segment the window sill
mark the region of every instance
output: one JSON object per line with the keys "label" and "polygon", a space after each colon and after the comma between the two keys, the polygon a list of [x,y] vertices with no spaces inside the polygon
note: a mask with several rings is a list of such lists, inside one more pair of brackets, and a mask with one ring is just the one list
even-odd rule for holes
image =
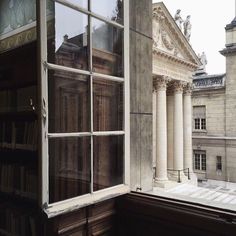
{"label": "window sill", "polygon": [[[219,235],[223,234],[230,235],[235,235],[236,214],[232,211],[218,209],[213,207],[204,206],[200,204],[191,203],[186,201],[173,199],[166,197],[150,195],[150,194],[132,192],[120,198],[119,199],[118,206],[124,222],[128,222],[126,227],[135,228],[137,232],[143,232],[143,222],[149,226],[150,232],[153,228],[153,236],[157,232],[165,232],[162,234],[181,235],[201,235],[204,231],[204,235]],[[135,220],[131,221],[133,216],[135,216]]]}
{"label": "window sill", "polygon": [[148,202],[153,204],[157,207],[166,207],[172,210],[176,209],[177,211],[181,209],[181,211],[186,211],[186,213],[191,214],[196,214],[198,210],[199,212],[202,216],[207,215],[212,216],[213,214],[217,214],[216,215],[219,220],[219,216],[225,216],[226,218],[230,218],[234,219],[234,222],[236,222],[236,210],[233,206],[233,208],[224,208],[211,204],[206,205],[206,204],[199,202],[195,201],[191,201],[181,198],[183,199],[168,196],[160,195],[153,195],[149,193],[145,193],[131,192],[131,193],[125,196],[126,197],[136,198],[140,198],[144,204]]}
{"label": "window sill", "polygon": [[193,130],[193,134],[194,132],[197,133],[207,133],[207,130]]}
{"label": "window sill", "polygon": [[87,206],[93,204],[119,196],[130,192],[130,189],[128,185],[122,185],[124,184],[116,186],[113,187],[98,191],[92,194],[89,194],[70,199],[63,201],[51,204],[43,210],[47,214],[48,218],[50,218],[63,214],[68,213],[73,211]]}

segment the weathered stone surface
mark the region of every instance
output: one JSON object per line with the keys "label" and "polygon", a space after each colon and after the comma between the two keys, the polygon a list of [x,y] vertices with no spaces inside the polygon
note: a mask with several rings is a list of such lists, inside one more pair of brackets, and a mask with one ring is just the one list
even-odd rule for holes
{"label": "weathered stone surface", "polygon": [[131,181],[131,190],[137,190],[142,189],[142,191],[148,191],[152,189],[152,113],[152,16],[152,0],[130,0],[130,110],[131,114],[130,121],[130,163],[131,169],[130,173]]}
{"label": "weathered stone surface", "polygon": [[152,38],[152,17],[151,19],[152,13],[152,1],[150,0],[130,0],[130,26],[131,30],[135,31],[139,34],[142,34],[150,38]]}
{"label": "weathered stone surface", "polygon": [[131,31],[130,34],[130,89],[131,112],[152,113],[152,103],[150,102],[152,99],[152,58],[152,41],[148,38],[135,32]]}
{"label": "weathered stone surface", "polygon": [[131,153],[131,190],[137,190],[137,188],[142,188],[142,191],[148,191],[152,189],[152,180],[153,176],[152,167],[152,126],[150,125],[152,122],[152,116],[150,115],[135,114],[131,114],[131,141],[130,145]]}

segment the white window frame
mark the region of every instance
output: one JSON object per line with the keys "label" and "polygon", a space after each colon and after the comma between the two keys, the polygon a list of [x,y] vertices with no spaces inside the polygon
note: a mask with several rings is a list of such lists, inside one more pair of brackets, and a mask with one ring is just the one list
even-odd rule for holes
{"label": "white window frame", "polygon": [[[40,100],[41,114],[41,190],[42,194],[41,199],[41,205],[49,218],[64,213],[107,199],[127,193],[130,191],[130,93],[129,70],[129,0],[123,0],[124,25],[117,23],[97,14],[88,11],[88,10],[76,5],[70,3],[66,0],[54,0],[54,1],[64,5],[80,12],[88,15],[119,28],[124,29],[124,49],[124,76],[123,78],[87,71],[51,64],[47,62],[47,28],[46,5],[46,0],[37,0],[37,9],[38,35],[37,37],[40,45],[40,86],[41,98]],[[91,132],[81,133],[69,133],[65,134],[61,133],[57,134],[52,134],[48,133],[48,94],[47,83],[48,79],[47,75],[48,69],[60,70],[70,72],[74,72],[82,75],[86,75],[98,77],[113,81],[122,82],[124,86],[124,130],[120,131],[93,132],[93,127],[91,127]],[[92,141],[94,136],[103,136],[106,135],[124,135],[124,183],[122,184],[87,194],[51,204],[49,204],[49,172],[48,139],[54,137],[75,137],[90,136]],[[93,126],[93,103],[91,98],[91,126]],[[90,97],[92,98],[93,91],[92,87],[93,81],[91,78],[90,83],[91,88]],[[93,186],[93,177],[91,173],[91,186]],[[90,50],[90,62],[92,62],[92,54]],[[91,19],[87,22],[91,28]],[[91,142],[91,150],[93,149],[93,142]],[[92,151],[91,152],[91,160],[93,160]],[[91,38],[90,36],[90,45],[92,45]],[[89,5],[91,4],[91,0],[89,0]]]}
{"label": "white window frame", "polygon": [[[203,170],[202,165],[202,161],[203,163],[202,158],[203,160],[203,155],[205,155],[205,164],[206,162],[206,152],[201,152],[195,151],[194,154],[194,170],[197,171],[201,171],[206,172],[206,169]],[[196,161],[195,162],[196,159],[196,155],[199,155],[199,160],[200,158],[199,162],[200,160],[199,167],[201,168],[197,169],[196,168],[196,163],[195,165]]]}

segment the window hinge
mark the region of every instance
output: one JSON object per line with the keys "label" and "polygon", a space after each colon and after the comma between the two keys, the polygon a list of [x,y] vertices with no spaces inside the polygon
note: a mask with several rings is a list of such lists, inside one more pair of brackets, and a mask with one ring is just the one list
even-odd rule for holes
{"label": "window hinge", "polygon": [[47,62],[45,61],[44,60],[43,65],[44,71],[48,70],[47,69]]}

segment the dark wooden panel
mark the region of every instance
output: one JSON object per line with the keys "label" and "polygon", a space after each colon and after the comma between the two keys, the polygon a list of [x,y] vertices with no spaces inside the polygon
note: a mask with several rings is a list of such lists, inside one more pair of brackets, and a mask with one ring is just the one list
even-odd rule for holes
{"label": "dark wooden panel", "polygon": [[174,235],[209,236],[228,235],[226,236],[236,235],[236,218],[234,213],[223,213],[218,210],[202,208],[202,209],[191,206],[191,204],[182,203],[178,203],[175,201],[170,201],[145,195],[135,194],[128,194],[127,196],[121,197],[117,203],[118,208],[117,209],[118,214],[117,219],[117,235],[135,235],[146,235],[150,236],[154,235],[156,236],[161,235],[170,236]]}

